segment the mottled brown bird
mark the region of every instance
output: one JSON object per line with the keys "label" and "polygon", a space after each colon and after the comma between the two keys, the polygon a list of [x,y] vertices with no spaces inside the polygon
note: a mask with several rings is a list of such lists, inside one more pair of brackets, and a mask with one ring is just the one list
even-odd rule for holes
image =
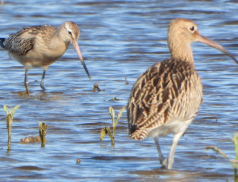
{"label": "mottled brown bird", "polygon": [[[129,134],[129,138],[137,140],[142,140],[148,137],[153,137],[158,151],[160,164],[171,170],[174,158],[175,149],[179,139],[183,134],[196,115],[202,102],[202,97],[203,87],[199,76],[195,69],[192,50],[191,43],[197,41],[204,43],[221,51],[233,59],[237,63],[238,63],[235,57],[218,44],[199,34],[197,25],[190,20],[186,19],[174,19],[169,26],[168,33],[168,46],[171,54],[171,58],[167,59],[152,66],[138,78],[133,87],[128,102],[127,111]],[[163,157],[159,144],[159,137],[167,135],[173,133],[174,135],[173,142],[167,159]]]}
{"label": "mottled brown bird", "polygon": [[70,42],[74,47],[75,51],[76,51],[89,78],[90,78],[89,73],[85,64],[77,41],[79,37],[80,33],[78,26],[73,22],[68,21],[64,23],[58,28],[49,25],[33,26],[24,28],[16,33],[10,35],[8,39],[0,38],[0,44],[4,49],[8,51],[9,55],[13,57],[20,63],[24,66],[25,70],[25,78],[24,85],[25,83],[26,92],[29,93],[29,88],[28,84],[27,73],[28,69],[35,67],[43,67],[43,72],[42,79],[40,85],[43,90],[45,90],[44,83],[45,74],[48,67],[63,55],[66,51]]}

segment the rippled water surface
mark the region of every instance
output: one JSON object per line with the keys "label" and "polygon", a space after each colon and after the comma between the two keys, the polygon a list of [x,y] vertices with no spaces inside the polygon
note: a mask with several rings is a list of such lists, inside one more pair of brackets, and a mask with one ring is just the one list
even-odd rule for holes
{"label": "rippled water surface", "polygon": [[[204,87],[204,101],[197,116],[180,141],[176,150],[175,159],[172,171],[161,169],[156,148],[152,139],[147,139],[143,141],[131,141],[127,135],[127,127],[126,110],[122,115],[116,131],[116,144],[114,150],[107,135],[101,144],[99,140],[101,128],[112,125],[107,107],[112,106],[117,113],[127,102],[131,88],[137,77],[153,64],[169,57],[166,39],[167,33],[167,26],[172,19],[181,17],[193,19],[200,27],[200,33],[223,45],[234,55],[238,55],[238,4],[236,0],[198,1],[194,0],[176,1],[171,0],[163,1],[131,1],[127,0],[109,1],[86,0],[64,1],[41,1],[37,0],[16,2],[5,0],[3,9],[0,13],[0,37],[5,37],[26,26],[49,24],[57,26],[68,20],[76,22],[81,30],[79,44],[87,66],[92,78],[90,82],[72,46],[67,51],[60,59],[48,68],[45,82],[46,92],[42,92],[39,85],[43,69],[33,69],[29,71],[31,98],[21,97],[17,93],[24,91],[24,69],[20,64],[8,56],[7,52],[0,49],[0,71],[1,75],[0,86],[0,105],[8,104],[10,106],[20,105],[20,108],[16,111],[12,128],[12,150],[7,154],[7,132],[5,120],[5,112],[0,109],[0,160],[0,181],[131,181],[233,181],[233,171],[231,165],[223,158],[211,151],[205,151],[206,145],[214,145],[220,147],[230,158],[234,158],[234,148],[231,139],[237,129],[238,87],[238,66],[229,58],[223,55],[218,51],[198,43],[193,44],[194,55],[196,68],[201,76]],[[39,143],[33,144],[20,144],[20,138],[38,135],[38,121],[48,124],[47,137],[48,142],[43,149]],[[162,150],[167,156],[172,140],[172,135],[160,139]],[[103,92],[91,92],[95,83],[99,84]],[[76,164],[77,159],[81,160],[81,164]],[[125,85],[125,75],[129,83]]]}

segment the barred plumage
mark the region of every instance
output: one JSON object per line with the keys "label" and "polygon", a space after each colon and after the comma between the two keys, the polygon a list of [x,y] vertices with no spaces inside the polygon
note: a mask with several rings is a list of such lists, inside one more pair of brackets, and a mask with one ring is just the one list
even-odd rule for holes
{"label": "barred plumage", "polygon": [[[134,139],[145,139],[140,136],[139,131],[134,133],[135,130],[141,130],[144,135],[144,132],[148,133],[155,128],[159,126],[173,122],[174,118],[178,120],[186,120],[194,117],[198,110],[202,100],[202,86],[201,81],[198,75],[194,69],[194,66],[187,62],[174,60],[175,59],[167,59],[161,63],[157,63],[150,68],[143,74],[139,77],[137,81],[133,87],[128,104],[128,113],[129,127],[130,137]],[[192,109],[188,109],[191,107],[191,102],[193,106]],[[191,90],[194,90],[192,94],[191,96]],[[146,137],[146,135],[142,136]]]}
{"label": "barred plumage", "polygon": [[[168,44],[172,57],[156,64],[151,67],[137,79],[133,87],[129,98],[127,110],[129,137],[136,140],[142,140],[148,137],[153,137],[158,150],[160,163],[167,168],[171,169],[173,164],[175,149],[179,139],[185,131],[196,115],[202,102],[202,84],[200,78],[195,69],[193,61],[193,56],[191,47],[191,43],[195,41],[199,41],[215,48],[226,54],[237,62],[237,60],[231,54],[218,44],[200,35],[197,28],[197,25],[190,20],[186,19],[174,19],[169,26],[168,35]],[[171,133],[175,134],[168,158],[164,158],[161,151],[158,140],[159,136],[164,136]]]}
{"label": "barred plumage", "polygon": [[[39,25],[41,26],[37,26],[27,27],[22,29],[16,33],[14,34],[10,34],[8,38],[4,41],[5,44],[4,49],[11,53],[21,56],[26,54],[29,51],[33,49],[37,36],[41,36],[43,40],[44,38],[45,40],[45,42],[50,41],[49,37],[51,37],[53,34],[57,29],[57,28],[52,26],[46,25]],[[44,36],[44,34],[47,34],[48,36]]]}

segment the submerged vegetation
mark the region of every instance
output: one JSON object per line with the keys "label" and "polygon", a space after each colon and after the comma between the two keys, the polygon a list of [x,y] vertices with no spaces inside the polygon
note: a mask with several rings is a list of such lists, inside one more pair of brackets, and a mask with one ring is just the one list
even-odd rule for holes
{"label": "submerged vegetation", "polygon": [[121,101],[123,99],[119,99],[115,97],[109,100],[110,101]]}
{"label": "submerged vegetation", "polygon": [[3,10],[4,0],[1,0],[1,10]]}
{"label": "submerged vegetation", "polygon": [[232,140],[234,144],[235,152],[235,159],[232,159],[228,158],[228,156],[219,148],[215,146],[208,146],[206,147],[207,151],[209,149],[213,150],[222,156],[227,160],[229,161],[233,168],[234,172],[234,181],[237,182],[238,182],[238,172],[237,168],[238,158],[238,132],[236,132],[233,137]]}
{"label": "submerged vegetation", "polygon": [[92,92],[95,92],[97,90],[99,92],[103,91],[99,88],[99,84],[97,83],[95,83],[93,88]]}
{"label": "submerged vegetation", "polygon": [[100,143],[104,138],[107,134],[108,134],[111,140],[111,146],[113,146],[114,148],[115,144],[115,135],[116,127],[121,116],[123,112],[126,107],[126,106],[123,107],[118,114],[116,121],[115,120],[115,113],[114,109],[110,106],[109,108],[109,112],[112,120],[112,133],[110,127],[105,127],[101,130],[100,137]]}
{"label": "submerged vegetation", "polygon": [[[30,137],[26,137],[21,139],[20,142],[22,144],[36,143],[40,143],[41,141],[41,140],[40,136],[35,136],[37,137],[31,136]],[[46,141],[47,143],[47,140]]]}
{"label": "submerged vegetation", "polygon": [[41,124],[43,123],[39,122],[39,135],[35,137],[33,136],[22,138],[20,141],[21,144],[38,143],[41,143],[41,147],[43,147],[46,145],[44,144],[48,142],[46,138],[45,139],[46,133],[46,131],[48,127],[48,126],[44,124],[46,123]]}
{"label": "submerged vegetation", "polygon": [[125,85],[128,85],[129,83],[127,80],[127,76],[125,76]]}

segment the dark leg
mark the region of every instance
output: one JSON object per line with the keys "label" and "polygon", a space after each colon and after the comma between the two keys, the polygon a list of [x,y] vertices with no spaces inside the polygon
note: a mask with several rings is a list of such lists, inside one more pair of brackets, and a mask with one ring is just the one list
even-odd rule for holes
{"label": "dark leg", "polygon": [[29,70],[25,69],[25,76],[24,83],[26,90],[26,92],[29,96],[29,89],[27,75],[27,71]]}
{"label": "dark leg", "polygon": [[42,79],[40,85],[43,91],[44,89],[45,91],[44,82],[44,81],[46,70],[45,68],[43,71]]}

